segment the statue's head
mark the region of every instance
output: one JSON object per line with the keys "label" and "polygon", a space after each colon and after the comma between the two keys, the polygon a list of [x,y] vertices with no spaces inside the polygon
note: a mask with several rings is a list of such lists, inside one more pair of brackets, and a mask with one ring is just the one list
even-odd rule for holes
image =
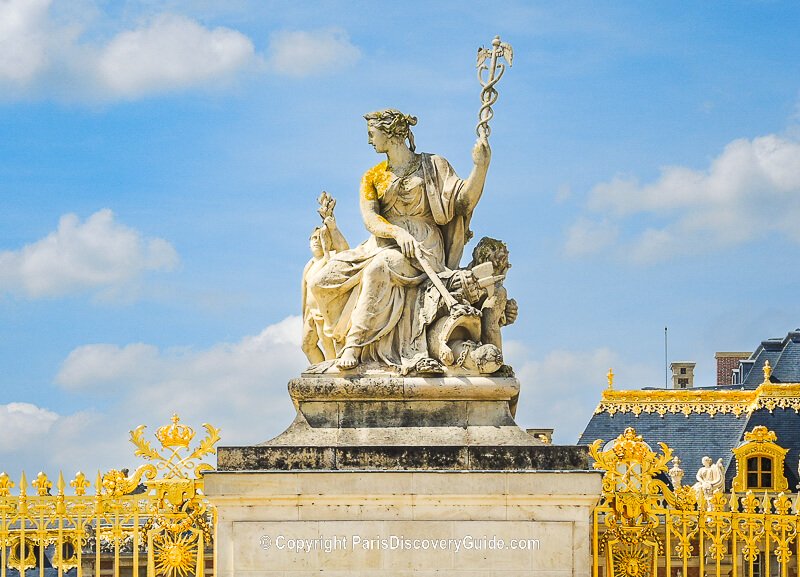
{"label": "statue's head", "polygon": [[369,113],[364,116],[367,122],[370,136],[370,144],[376,147],[376,151],[384,152],[378,140],[382,137],[389,139],[395,138],[401,141],[408,140],[410,150],[415,151],[415,146],[413,134],[409,127],[416,125],[417,121],[416,117],[404,114],[398,110],[394,109],[385,109]]}
{"label": "statue's head", "polygon": [[711,457],[707,456],[705,456],[702,458],[702,462],[704,466],[708,467],[711,465],[712,461]]}
{"label": "statue's head", "polygon": [[470,268],[478,264],[490,261],[493,265],[495,275],[504,275],[511,266],[509,262],[509,252],[506,244],[502,241],[488,237],[482,237],[474,249],[472,255],[472,261]]}
{"label": "statue's head", "polygon": [[311,252],[313,256],[318,258],[324,255],[324,251],[323,246],[323,235],[328,231],[322,227],[316,227],[310,236],[309,241],[309,245]]}

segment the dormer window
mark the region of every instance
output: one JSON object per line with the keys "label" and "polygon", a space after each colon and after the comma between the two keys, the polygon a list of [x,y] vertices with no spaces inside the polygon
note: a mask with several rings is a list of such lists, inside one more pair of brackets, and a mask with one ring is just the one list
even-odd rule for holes
{"label": "dormer window", "polygon": [[764,491],[786,491],[788,487],[788,481],[785,476],[784,469],[785,458],[788,450],[777,444],[777,435],[762,425],[757,425],[752,431],[744,433],[744,439],[736,448],[732,449],[736,460],[736,475],[732,482],[733,491],[759,490]]}

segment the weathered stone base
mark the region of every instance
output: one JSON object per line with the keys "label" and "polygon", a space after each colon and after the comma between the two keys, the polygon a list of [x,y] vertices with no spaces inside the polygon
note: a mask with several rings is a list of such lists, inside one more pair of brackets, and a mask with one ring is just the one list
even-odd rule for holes
{"label": "weathered stone base", "polygon": [[520,386],[514,377],[404,377],[381,374],[346,377],[327,375],[305,375],[289,382],[289,392],[297,409],[297,416],[287,430],[275,438],[256,446],[218,448],[217,468],[222,471],[299,470],[355,470],[370,469],[393,470],[572,470],[590,468],[586,447],[545,445],[518,427],[513,418]]}
{"label": "weathered stone base", "polygon": [[590,512],[600,495],[600,474],[596,472],[400,471],[267,471],[246,473],[210,472],[205,475],[205,492],[218,509],[218,577],[434,577],[523,577],[589,576],[591,564],[590,539]]}
{"label": "weathered stone base", "polygon": [[244,447],[219,447],[217,466],[219,470],[228,471],[291,470],[510,470],[570,471],[590,469],[588,449],[582,446],[557,446],[537,444],[529,446],[488,446],[484,445],[440,446],[282,446],[265,445]]}

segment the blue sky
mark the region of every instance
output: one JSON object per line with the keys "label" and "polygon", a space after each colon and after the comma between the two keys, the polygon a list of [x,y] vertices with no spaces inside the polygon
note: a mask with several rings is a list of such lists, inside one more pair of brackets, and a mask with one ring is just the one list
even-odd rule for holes
{"label": "blue sky", "polygon": [[479,102],[474,60],[476,49],[497,34],[514,46],[514,65],[500,83],[491,140],[493,158],[485,193],[472,224],[477,236],[496,236],[509,244],[513,266],[506,285],[521,307],[519,321],[505,331],[506,353],[523,384],[518,420],[522,426],[556,427],[556,441],[574,444],[597,403],[610,365],[621,389],[664,385],[663,326],[670,327],[670,360],[696,360],[698,384],[714,384],[714,351],[754,349],[760,341],[800,326],[797,255],[800,238],[800,6],[795,2],[611,3],[347,2],[0,0],[0,471],[117,468],[133,461],[126,433],[140,423],[155,428],[177,410],[193,425],[210,422],[223,429],[223,445],[260,443],[280,432],[294,418],[285,383],[305,366],[298,345],[299,283],[320,190],[336,196],[339,223],[352,244],[367,237],[356,208],[359,175],[380,160],[366,141],[363,113],[392,106],[418,116],[417,148],[445,155],[462,175],[467,175]]}

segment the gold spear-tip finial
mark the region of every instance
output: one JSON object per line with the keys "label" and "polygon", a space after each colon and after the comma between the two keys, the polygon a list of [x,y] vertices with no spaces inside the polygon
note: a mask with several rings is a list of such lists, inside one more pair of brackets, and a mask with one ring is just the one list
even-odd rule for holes
{"label": "gold spear-tip finial", "polygon": [[770,382],[773,369],[770,364],[769,360],[765,360],[764,367],[763,365],[764,382]]}
{"label": "gold spear-tip finial", "polygon": [[614,373],[612,368],[609,368],[609,370],[606,376],[607,376],[608,388],[611,389],[613,388],[613,383],[615,374]]}

